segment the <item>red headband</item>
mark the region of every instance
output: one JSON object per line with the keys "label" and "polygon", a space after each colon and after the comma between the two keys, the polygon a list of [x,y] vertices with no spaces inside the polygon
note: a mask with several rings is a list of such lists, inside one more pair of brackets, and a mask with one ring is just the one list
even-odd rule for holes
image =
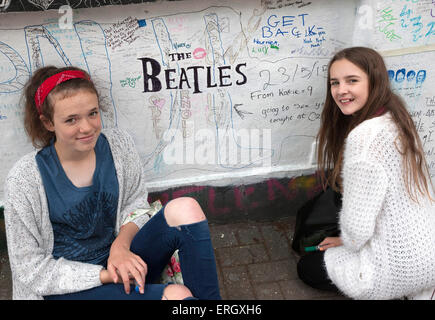
{"label": "red headband", "polygon": [[67,70],[56,74],[46,79],[39,87],[36,92],[35,97],[35,103],[39,114],[41,115],[42,111],[41,107],[47,96],[53,89],[55,87],[59,84],[66,81],[77,78],[90,80],[89,78],[84,72],[77,70]]}

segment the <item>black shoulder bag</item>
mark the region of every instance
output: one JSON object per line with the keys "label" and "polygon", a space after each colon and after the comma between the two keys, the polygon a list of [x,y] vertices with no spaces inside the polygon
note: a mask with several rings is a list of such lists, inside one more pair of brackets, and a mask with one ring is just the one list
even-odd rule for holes
{"label": "black shoulder bag", "polygon": [[302,255],[306,254],[304,247],[316,246],[327,237],[334,237],[339,235],[338,220],[338,214],[341,208],[342,203],[341,198],[341,194],[334,191],[332,188],[328,187],[326,190],[317,195],[306,203],[297,211],[295,227],[292,243],[292,247],[298,254]]}

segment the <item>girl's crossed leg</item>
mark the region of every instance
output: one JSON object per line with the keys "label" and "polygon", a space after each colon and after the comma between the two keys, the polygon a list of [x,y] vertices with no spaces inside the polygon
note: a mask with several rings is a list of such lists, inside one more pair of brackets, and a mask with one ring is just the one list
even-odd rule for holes
{"label": "girl's crossed leg", "polygon": [[[200,299],[221,299],[220,294],[213,248],[211,242],[210,234],[206,218],[199,204],[192,198],[183,197],[172,200],[146,223],[138,232],[131,243],[130,250],[141,257],[147,263],[148,271],[146,278],[144,295],[136,292],[133,285],[129,295],[125,293],[123,284],[107,284],[87,290],[68,294],[47,296],[44,299],[99,300],[129,300],[188,299],[194,297]],[[176,249],[179,250],[180,265],[182,273],[184,285],[174,284],[159,284],[160,276]]]}

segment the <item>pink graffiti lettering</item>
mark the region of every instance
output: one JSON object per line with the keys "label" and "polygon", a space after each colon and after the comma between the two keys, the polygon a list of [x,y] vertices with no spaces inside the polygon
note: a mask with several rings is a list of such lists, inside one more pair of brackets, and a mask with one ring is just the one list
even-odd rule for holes
{"label": "pink graffiti lettering", "polygon": [[204,189],[206,187],[202,186],[190,186],[192,187],[188,187],[177,190],[172,193],[172,198],[174,199],[182,196],[188,194],[198,192]]}
{"label": "pink graffiti lettering", "polygon": [[223,208],[219,208],[215,207],[215,197],[216,197],[214,188],[212,187],[210,187],[208,191],[208,207],[209,213],[213,215],[226,214],[230,212],[230,208],[226,207]]}
{"label": "pink graffiti lettering", "polygon": [[223,189],[210,186],[195,186],[181,187],[178,189],[165,191],[161,193],[156,193],[149,197],[149,203],[159,199],[165,205],[169,200],[184,196],[190,196],[196,199],[200,203],[207,215],[214,216],[220,216],[229,214],[233,211],[241,211],[246,212],[258,208],[266,208],[274,202],[279,201],[292,201],[300,196],[310,199],[320,192],[322,188],[315,176],[308,176],[291,179],[285,182],[275,179],[270,179],[255,185],[245,186],[236,186]]}
{"label": "pink graffiti lettering", "polygon": [[253,193],[254,193],[255,189],[253,186],[249,187],[244,188],[243,187],[245,196],[243,196],[243,192],[242,192],[241,188],[237,187],[234,188],[235,204],[237,209],[240,210],[252,209],[257,207],[259,206],[259,202],[253,202],[249,201],[249,205],[247,208],[244,204],[243,199],[246,198]]}

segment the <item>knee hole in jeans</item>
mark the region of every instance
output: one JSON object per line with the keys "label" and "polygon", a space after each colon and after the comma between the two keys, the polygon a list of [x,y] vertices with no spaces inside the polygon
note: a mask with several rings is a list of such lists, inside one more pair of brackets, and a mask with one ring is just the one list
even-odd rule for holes
{"label": "knee hole in jeans", "polygon": [[182,197],[171,200],[165,207],[164,211],[164,215],[165,219],[169,226],[173,227],[188,224],[199,222],[206,219],[206,217],[200,206],[196,200],[192,198],[188,197]]}
{"label": "knee hole in jeans", "polygon": [[162,300],[181,300],[189,297],[193,297],[191,292],[186,286],[178,284],[170,284],[164,289],[163,294]]}

